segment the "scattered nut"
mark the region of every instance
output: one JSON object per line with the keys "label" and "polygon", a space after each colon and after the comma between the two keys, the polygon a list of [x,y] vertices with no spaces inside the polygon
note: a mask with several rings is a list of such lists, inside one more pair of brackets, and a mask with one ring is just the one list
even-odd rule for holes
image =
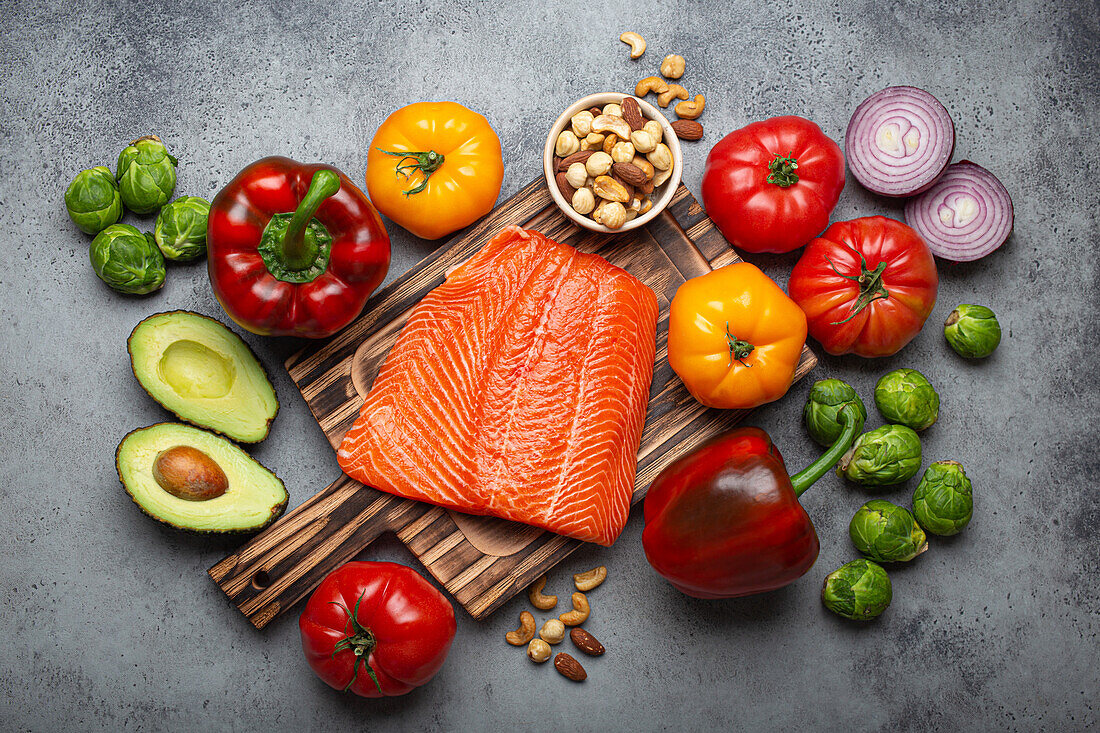
{"label": "scattered nut", "polygon": [[[622,184],[610,176],[606,175],[599,175],[595,180],[593,186],[594,193],[601,198],[610,201],[625,203],[630,200],[631,195]],[[608,159],[610,164],[610,155]]]}
{"label": "scattered nut", "polygon": [[630,127],[632,131],[641,129],[646,121],[639,104],[637,100],[632,97],[625,97],[621,105],[622,112],[622,116]]}
{"label": "scattered nut", "polygon": [[558,644],[564,639],[565,631],[565,625],[560,619],[549,619],[543,625],[539,633],[540,637],[549,644]]}
{"label": "scattered nut", "polygon": [[667,89],[663,93],[659,93],[657,98],[658,104],[662,107],[668,107],[669,103],[674,99],[686,100],[690,96],[686,89],[677,84],[667,85]]}
{"label": "scattered nut", "polygon": [[587,592],[592,590],[604,582],[607,576],[607,571],[606,567],[602,565],[583,573],[575,574],[573,578],[577,590]]}
{"label": "scattered nut", "polygon": [[590,614],[590,606],[586,597],[582,592],[574,592],[571,598],[573,605],[573,610],[560,615],[559,618],[564,625],[571,626],[576,626],[584,623],[588,618]]}
{"label": "scattered nut", "polygon": [[654,150],[657,146],[657,142],[650,133],[643,129],[631,133],[630,140],[633,145],[635,150],[639,153],[645,154]]}
{"label": "scattered nut", "polygon": [[584,139],[580,141],[579,147],[581,151],[596,151],[602,149],[602,145],[606,135],[594,132],[587,135]]}
{"label": "scattered nut", "polygon": [[627,31],[620,35],[619,40],[631,46],[630,59],[636,59],[642,56],[646,49],[646,43],[643,37],[638,33],[631,31]]}
{"label": "scattered nut", "polygon": [[602,114],[594,119],[592,126],[592,130],[597,133],[605,133],[610,132],[616,134],[621,140],[629,139],[631,131],[628,124],[621,116],[617,116]]}
{"label": "scattered nut", "polygon": [[685,60],[681,55],[672,54],[666,56],[663,60],[660,69],[662,75],[669,79],[677,79],[681,78],[685,70]]}
{"label": "scattered nut", "polygon": [[672,172],[672,167],[667,168],[669,169],[657,171],[652,182],[655,188],[665,183],[671,176]]}
{"label": "scattered nut", "polygon": [[595,195],[592,189],[586,186],[577,190],[574,194],[571,200],[572,207],[578,214],[587,215],[591,213],[595,207]]}
{"label": "scattered nut", "polygon": [[594,152],[585,163],[585,168],[588,174],[594,177],[603,175],[611,168],[613,161],[610,155],[602,151]]}
{"label": "scattered nut", "polygon": [[645,173],[648,180],[653,180],[655,173],[655,167],[646,158],[641,155],[637,155],[631,162],[631,164],[641,169]]}
{"label": "scattered nut", "polygon": [[640,80],[636,85],[634,92],[635,97],[643,98],[650,93],[662,94],[668,91],[668,86],[664,80],[656,76],[651,76]]}
{"label": "scattered nut", "polygon": [[667,145],[661,143],[656,146],[654,150],[646,154],[646,158],[651,162],[656,169],[661,170],[669,170],[672,166],[672,157],[671,152]]}
{"label": "scattered nut", "polygon": [[527,650],[527,656],[533,661],[537,663],[542,663],[548,660],[552,651],[550,645],[541,639],[532,639],[529,644]]}
{"label": "scattered nut", "polygon": [[602,114],[610,116],[622,117],[622,112],[621,105],[614,103],[609,103],[603,107]]}
{"label": "scattered nut", "polygon": [[617,142],[610,152],[613,161],[617,163],[630,163],[636,155],[636,150],[631,142]]}
{"label": "scattered nut", "polygon": [[557,595],[543,595],[542,592],[547,582],[547,576],[543,575],[529,586],[528,593],[529,599],[533,606],[540,610],[549,610],[554,608],[558,601]]}
{"label": "scattered nut", "polygon": [[594,118],[593,114],[586,109],[574,115],[571,119],[571,129],[578,138],[582,138],[591,132],[591,124]]}
{"label": "scattered nut", "polygon": [[[644,171],[628,162],[615,162],[612,167],[612,175],[633,187],[641,186],[646,183],[646,175]],[[601,566],[604,571],[604,575],[600,578],[598,582],[590,588],[581,588],[581,579],[589,573],[574,575],[574,580],[577,585],[578,590],[588,591],[603,581],[603,577],[606,577],[606,569]],[[588,571],[591,573],[596,571]]]}
{"label": "scattered nut", "polygon": [[662,142],[663,136],[663,129],[660,123],[656,120],[650,120],[645,123],[642,129],[651,135],[656,143]]}
{"label": "scattered nut", "polygon": [[608,134],[605,138],[602,148],[604,153],[610,154],[615,144],[617,144],[620,140],[618,136],[614,134]]}
{"label": "scattered nut", "polygon": [[568,181],[564,172],[560,172],[555,175],[555,181],[563,197],[570,201],[574,193],[574,189]]}
{"label": "scattered nut", "polygon": [[620,229],[626,222],[626,210],[622,203],[614,201],[607,201],[605,200],[593,211],[592,216],[593,220],[602,225],[610,229]]}
{"label": "scattered nut", "polygon": [[689,120],[694,120],[703,113],[705,106],[705,95],[697,94],[692,101],[684,101],[675,105],[674,110],[677,115],[681,118]]}
{"label": "scattered nut", "polygon": [[591,656],[599,656],[605,653],[605,648],[593,635],[579,627],[571,629],[570,636],[571,640],[576,647],[582,652]]}
{"label": "scattered nut", "polygon": [[575,682],[582,682],[587,678],[587,674],[578,661],[568,654],[563,652],[556,655],[554,661],[554,666],[557,671],[567,678]]}
{"label": "scattered nut", "polygon": [[517,630],[506,633],[506,641],[510,644],[516,646],[521,646],[526,644],[534,638],[536,626],[534,617],[529,611],[523,611],[520,616],[520,626]]}
{"label": "scattered nut", "polygon": [[560,160],[555,169],[555,172],[567,171],[570,166],[575,163],[583,163],[592,155],[594,151],[585,150],[581,150],[565,158]]}
{"label": "scattered nut", "polygon": [[687,119],[679,119],[671,122],[671,126],[678,138],[688,141],[692,141],[701,139],[703,135],[703,128],[701,124],[693,120]]}
{"label": "scattered nut", "polygon": [[566,180],[573,188],[578,189],[584,186],[588,176],[585,164],[579,162],[571,165],[565,172]]}
{"label": "scattered nut", "polygon": [[563,158],[577,151],[580,146],[580,142],[576,135],[570,130],[564,130],[558,136],[555,146],[555,154]]}

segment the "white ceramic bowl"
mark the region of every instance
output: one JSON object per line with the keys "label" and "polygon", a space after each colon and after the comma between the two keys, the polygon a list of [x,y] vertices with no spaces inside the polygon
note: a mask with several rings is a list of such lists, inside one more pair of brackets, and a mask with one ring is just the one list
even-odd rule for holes
{"label": "white ceramic bowl", "polygon": [[636,97],[644,116],[660,122],[663,132],[663,142],[668,146],[672,155],[672,173],[669,179],[650,196],[654,206],[649,211],[625,223],[620,229],[611,229],[596,222],[589,216],[578,214],[564,197],[556,184],[553,163],[555,145],[558,134],[569,127],[572,116],[580,111],[595,107],[602,107],[610,103],[620,104],[629,95],[616,92],[605,92],[589,95],[579,100],[565,110],[552,126],[544,147],[544,174],[551,197],[564,214],[580,226],[593,231],[609,234],[623,233],[643,226],[660,214],[672,199],[681,179],[683,160],[679,141],[669,122],[660,110],[647,102]]}

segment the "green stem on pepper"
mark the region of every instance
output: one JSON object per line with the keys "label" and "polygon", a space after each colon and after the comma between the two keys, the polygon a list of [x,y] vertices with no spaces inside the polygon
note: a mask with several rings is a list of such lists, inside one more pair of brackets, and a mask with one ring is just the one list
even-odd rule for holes
{"label": "green stem on pepper", "polygon": [[790,477],[795,495],[799,496],[834,466],[848,450],[863,428],[864,424],[864,418],[853,403],[848,403],[840,410],[839,415],[843,428],[842,432],[835,443],[816,460],[804,469]]}
{"label": "green stem on pepper", "polygon": [[369,663],[369,658],[376,645],[376,641],[373,633],[359,622],[357,617],[359,605],[363,597],[362,593],[354,605],[354,610],[349,610],[345,604],[335,601],[329,602],[343,609],[348,615],[348,620],[345,625],[345,632],[349,624],[352,628],[347,636],[336,643],[333,650],[332,659],[338,652],[350,649],[356,657],[352,676],[343,691],[348,692],[356,680],[361,665],[365,666],[367,671],[380,693],[384,694],[375,672]]}
{"label": "green stem on pepper", "polygon": [[424,179],[416,186],[403,192],[406,197],[416,194],[426,189],[428,181],[432,174],[442,166],[445,160],[445,156],[432,150],[426,151],[389,151],[376,148],[381,152],[387,155],[394,156],[400,159],[395,169],[395,175],[402,175],[407,181],[411,176],[413,171],[421,171],[424,175]]}
{"label": "green stem on pepper", "polygon": [[323,201],[338,192],[341,184],[338,176],[330,170],[321,169],[314,174],[308,190],[293,214],[283,236],[282,245],[282,258],[288,270],[304,270],[314,263],[317,257],[319,247],[307,228]]}

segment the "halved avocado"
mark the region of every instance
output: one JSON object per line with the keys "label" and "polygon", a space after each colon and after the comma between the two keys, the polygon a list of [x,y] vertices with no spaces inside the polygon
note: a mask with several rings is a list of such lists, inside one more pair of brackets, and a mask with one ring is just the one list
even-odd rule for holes
{"label": "halved avocado", "polygon": [[153,315],[143,320],[132,331],[128,343],[133,373],[150,396],[182,420],[221,433],[234,440],[247,443],[258,442],[264,439],[279,408],[277,396],[262,366],[246,343],[219,321],[193,312],[175,311]]}
{"label": "halved avocado", "polygon": [[132,431],[121,441],[116,452],[116,465],[120,481],[135,503],[149,516],[171,526],[198,533],[238,533],[259,531],[283,514],[288,501],[288,494],[281,480],[229,440],[204,430],[177,423],[160,423]]}

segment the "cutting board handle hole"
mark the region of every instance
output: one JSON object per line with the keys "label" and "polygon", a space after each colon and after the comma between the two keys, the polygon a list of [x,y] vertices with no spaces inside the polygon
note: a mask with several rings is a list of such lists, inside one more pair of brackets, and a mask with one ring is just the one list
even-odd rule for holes
{"label": "cutting board handle hole", "polygon": [[268,573],[263,570],[259,570],[253,575],[252,582],[253,587],[259,590],[265,590],[271,583],[271,579]]}

